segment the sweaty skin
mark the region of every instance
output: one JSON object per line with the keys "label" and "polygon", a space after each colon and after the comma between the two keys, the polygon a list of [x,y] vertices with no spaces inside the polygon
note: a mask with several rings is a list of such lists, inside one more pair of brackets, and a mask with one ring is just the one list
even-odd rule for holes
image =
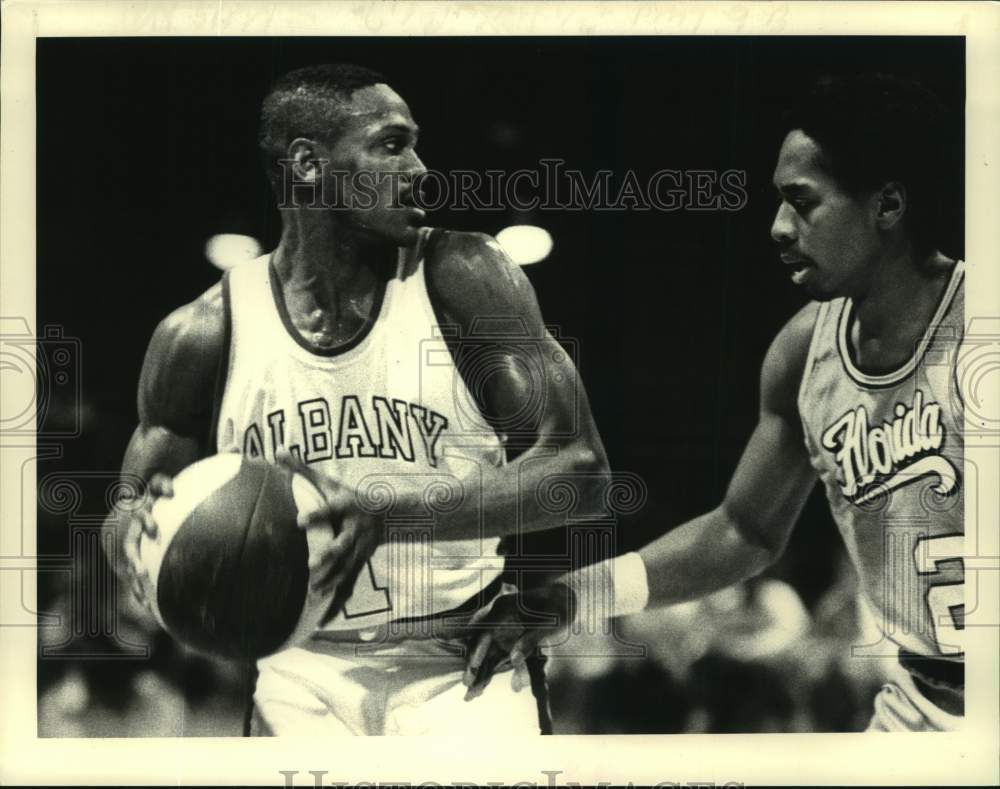
{"label": "sweaty skin", "polygon": [[[508,316],[512,325],[525,328],[541,347],[545,366],[518,364],[516,345],[504,344],[505,360],[486,381],[481,406],[488,418],[517,412],[520,403],[543,388],[546,408],[531,428],[519,455],[504,467],[484,469],[483,499],[467,501],[437,518],[437,539],[497,536],[562,526],[562,518],[541,508],[532,494],[518,496],[548,475],[583,472],[580,505],[602,513],[603,475],[608,474],[607,459],[573,363],[545,329],[531,284],[490,237],[479,234],[444,232],[426,262],[429,288],[446,321],[458,324],[466,335],[473,332],[479,316]],[[195,301],[176,310],[158,325],[147,352],[139,384],[139,422],[126,451],[122,472],[149,480],[156,474],[172,475],[215,450],[208,445],[213,397],[226,337],[220,285],[216,285]],[[385,532],[371,515],[357,512],[351,491],[340,491],[333,481],[325,491],[333,506],[316,514],[309,524],[335,518],[354,525],[341,531],[338,541],[354,543],[337,547],[337,557],[351,556],[359,570]],[[119,514],[112,512],[108,522],[118,536],[118,571],[127,578],[132,570],[124,559],[130,542],[138,539],[141,522],[118,524]],[[407,506],[422,515],[422,501],[402,502],[396,512]],[[353,575],[342,568],[333,568],[342,584]]]}
{"label": "sweaty skin", "polygon": [[[416,244],[425,213],[414,205],[413,192],[426,169],[415,151],[419,130],[404,100],[385,83],[360,88],[332,107],[333,119],[328,133],[288,140],[281,168],[290,181],[275,182],[283,231],[273,261],[291,323],[306,342],[328,348],[349,341],[376,317],[371,313],[401,248]],[[525,276],[487,235],[446,232],[426,260],[428,288],[443,318],[472,335],[479,317],[499,318],[530,338],[533,364],[521,364],[511,343],[499,343],[495,369],[475,388],[483,414],[492,421],[523,411],[533,416],[517,425],[518,444],[509,446],[507,466],[483,470],[481,499],[465,501],[436,520],[436,539],[498,536],[565,525],[537,504],[533,486],[550,474],[578,473],[581,511],[601,512],[609,466],[575,367],[544,327],[535,295]],[[145,505],[131,514],[115,509],[106,522],[116,533],[115,568],[136,586],[137,548],[142,531],[155,535],[150,509],[153,497],[170,494],[170,476],[216,449],[209,445],[214,394],[227,335],[219,285],[167,317],[156,329],[147,353],[139,385],[139,423],[126,452],[122,471],[151,482]],[[350,590],[357,573],[385,535],[384,518],[361,511],[352,492],[330,479],[315,474],[328,503],[301,526],[325,526],[338,534],[327,552],[309,558],[321,588]],[[393,514],[424,513],[423,502],[400,499]],[[316,198],[338,194],[339,208],[316,209]],[[545,403],[542,413],[519,406],[534,400]]]}

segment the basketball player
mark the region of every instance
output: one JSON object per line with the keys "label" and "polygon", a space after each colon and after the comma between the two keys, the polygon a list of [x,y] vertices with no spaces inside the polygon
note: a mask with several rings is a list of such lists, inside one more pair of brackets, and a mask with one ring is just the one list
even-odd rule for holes
{"label": "basketball player", "polygon": [[[328,553],[310,557],[311,584],[335,597],[330,620],[309,642],[259,661],[250,731],[273,735],[438,734],[489,730],[500,735],[546,730],[545,704],[503,689],[484,711],[463,705],[463,652],[432,625],[470,616],[497,596],[505,563],[497,551],[501,536],[562,525],[538,505],[532,487],[547,475],[577,470],[593,475],[593,488],[582,503],[600,512],[600,481],[608,465],[573,363],[545,328],[532,287],[489,236],[428,229],[414,189],[425,168],[416,152],[418,128],[405,101],[374,71],[350,65],[323,65],[292,71],[277,82],[263,102],[260,142],[281,211],[282,235],[276,250],[229,271],[217,285],[161,322],[151,340],[139,382],[139,424],[125,454],[124,471],[150,481],[151,497],[171,495],[170,477],[203,456],[230,451],[296,465],[322,486],[328,504],[301,525],[334,530],[337,537]],[[148,504],[136,517],[115,517],[124,577],[142,581],[136,548],[141,531],[156,535]]]}
{"label": "basketball player", "polygon": [[613,599],[612,616],[696,598],[759,574],[780,556],[809,493],[819,477],[860,579],[862,602],[874,611],[885,639],[855,652],[864,656],[892,655],[891,677],[876,698],[870,730],[951,730],[962,720],[964,695],[963,510],[963,415],[954,368],[963,330],[963,265],[936,250],[936,201],[942,199],[943,116],[936,100],[914,84],[879,74],[820,81],[789,119],[772,178],[781,201],[770,232],[790,278],[813,298],[776,336],[762,366],[760,418],[720,505],[632,553],[584,569],[524,601],[501,601],[481,623],[495,626],[472,651],[466,677],[473,698],[488,682],[492,666],[509,654],[517,666],[553,628],[521,626],[520,602],[534,612],[552,610],[566,623],[573,611],[593,610],[605,594]]}

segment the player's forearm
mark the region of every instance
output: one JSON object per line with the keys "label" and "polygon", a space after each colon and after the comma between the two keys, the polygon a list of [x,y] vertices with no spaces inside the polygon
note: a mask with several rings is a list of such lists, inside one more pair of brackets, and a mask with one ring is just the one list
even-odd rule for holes
{"label": "player's forearm", "polygon": [[728,513],[724,505],[680,526],[643,547],[638,552],[646,568],[649,591],[649,605],[656,606],[672,604],[701,597],[757,575],[774,561],[780,551],[774,547],[749,539],[746,532]]}
{"label": "player's forearm", "polygon": [[476,492],[466,489],[459,505],[451,510],[435,513],[435,538],[445,540],[498,537],[565,526],[567,516],[571,510],[574,518],[607,517],[605,499],[611,476],[603,449],[580,441],[566,446],[543,447],[526,453],[504,466],[483,468]]}
{"label": "player's forearm", "polygon": [[104,538],[101,542],[109,563],[116,575],[120,578],[126,578],[128,571],[124,549],[124,540],[127,530],[127,515],[116,507],[110,511],[103,524],[104,535],[111,534],[111,539]]}
{"label": "player's forearm", "polygon": [[745,531],[721,507],[681,526],[635,552],[625,554],[575,570],[556,579],[548,596],[559,601],[562,587],[568,587],[569,609],[577,612],[593,626],[595,620],[635,613],[645,608],[673,604],[700,597],[744,580],[763,571],[781,551],[747,539]]}

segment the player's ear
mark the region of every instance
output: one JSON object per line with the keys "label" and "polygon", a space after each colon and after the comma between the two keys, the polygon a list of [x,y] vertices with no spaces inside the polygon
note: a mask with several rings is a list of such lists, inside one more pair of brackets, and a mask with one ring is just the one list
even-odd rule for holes
{"label": "player's ear", "polygon": [[907,196],[905,188],[899,182],[891,181],[883,186],[877,195],[877,209],[876,220],[880,229],[890,229],[899,223],[905,213],[907,202]]}
{"label": "player's ear", "polygon": [[291,163],[294,180],[299,183],[313,183],[319,180],[319,163],[316,157],[316,146],[314,142],[306,138],[299,137],[292,140],[288,147],[287,158]]}

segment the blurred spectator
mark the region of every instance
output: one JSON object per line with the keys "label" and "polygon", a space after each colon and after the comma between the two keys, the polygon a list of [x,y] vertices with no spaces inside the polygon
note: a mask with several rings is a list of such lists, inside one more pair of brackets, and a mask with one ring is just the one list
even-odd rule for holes
{"label": "blurred spectator", "polygon": [[[242,733],[243,701],[246,697],[245,676],[239,664],[209,659],[187,650],[165,633],[125,590],[119,588],[114,636],[71,640],[73,608],[68,590],[58,595],[46,612],[60,615],[59,625],[39,628],[39,647],[49,652],[40,654],[38,669],[38,732],[40,737],[213,736],[238,735]],[[147,645],[149,657],[136,656],[134,645]],[[68,643],[73,645],[73,654],[58,654]],[[77,572],[86,573],[86,568],[77,566]],[[80,657],[80,653],[96,656]]]}
{"label": "blurred spectator", "polygon": [[696,601],[640,613],[621,622],[623,639],[647,646],[646,658],[609,657],[615,644],[610,635],[592,638],[583,650],[579,641],[553,649],[550,672],[556,733],[712,733],[846,731],[864,729],[880,678],[873,672],[876,662],[850,659],[850,648],[861,637],[854,583],[847,563],[843,564],[837,584],[822,597],[814,620],[794,588],[781,580],[765,578],[738,585]]}

